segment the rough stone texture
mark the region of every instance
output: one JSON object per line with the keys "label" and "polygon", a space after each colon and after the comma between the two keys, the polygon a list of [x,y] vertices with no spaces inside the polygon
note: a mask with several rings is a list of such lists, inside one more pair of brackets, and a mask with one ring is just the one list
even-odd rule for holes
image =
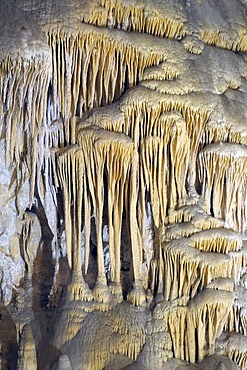
{"label": "rough stone texture", "polygon": [[247,368],[247,246],[246,242],[247,220],[247,82],[247,15],[246,1],[234,0],[141,1],[129,0],[58,1],[2,0],[0,4],[0,157],[0,331],[1,365],[3,369],[104,370],[132,369],[143,370],[179,370],[186,369],[231,370]]}

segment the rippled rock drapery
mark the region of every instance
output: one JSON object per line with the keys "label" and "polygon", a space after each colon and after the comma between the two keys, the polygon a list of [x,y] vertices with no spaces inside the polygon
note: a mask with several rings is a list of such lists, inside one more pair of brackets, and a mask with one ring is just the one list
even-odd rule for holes
{"label": "rippled rock drapery", "polygon": [[1,30],[0,37],[0,150],[2,157],[0,165],[0,267],[1,285],[0,328],[1,360],[3,368],[34,369],[81,369],[85,370],[118,369],[247,369],[247,245],[246,241],[247,219],[247,16],[246,2],[235,0],[142,1],[128,0],[59,1],[1,0],[0,5]]}

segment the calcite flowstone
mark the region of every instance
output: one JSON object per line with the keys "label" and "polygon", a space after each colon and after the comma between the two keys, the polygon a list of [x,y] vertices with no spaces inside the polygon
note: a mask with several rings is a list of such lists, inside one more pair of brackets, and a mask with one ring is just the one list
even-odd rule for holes
{"label": "calcite flowstone", "polygon": [[247,249],[246,239],[247,215],[247,132],[246,128],[247,60],[247,3],[242,0],[173,0],[107,0],[61,1],[2,0],[0,4],[1,31],[0,36],[0,324],[1,361],[3,368],[68,370],[173,369],[245,370],[247,355],[246,333],[247,317],[246,303]]}

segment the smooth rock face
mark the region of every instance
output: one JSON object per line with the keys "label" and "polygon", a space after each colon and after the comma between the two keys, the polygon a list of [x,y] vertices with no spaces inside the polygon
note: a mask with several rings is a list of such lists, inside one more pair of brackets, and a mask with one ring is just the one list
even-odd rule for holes
{"label": "smooth rock face", "polygon": [[174,370],[191,369],[226,370],[247,369],[247,111],[247,5],[245,0],[168,0],[83,0],[34,1],[30,0],[2,0],[0,4],[0,257],[0,361],[3,369],[104,370],[134,369],[139,370]]}
{"label": "smooth rock face", "polygon": [[67,355],[64,355],[60,356],[58,360],[54,365],[52,368],[52,370],[72,370],[72,367],[69,359]]}

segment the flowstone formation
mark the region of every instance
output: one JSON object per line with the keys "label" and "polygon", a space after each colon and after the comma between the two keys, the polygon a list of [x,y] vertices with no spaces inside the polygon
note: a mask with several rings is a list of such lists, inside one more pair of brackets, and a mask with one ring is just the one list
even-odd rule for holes
{"label": "flowstone formation", "polygon": [[154,0],[58,0],[54,1],[0,0],[1,33],[0,38],[0,210],[0,360],[2,369],[35,370],[118,370],[122,369],[151,370],[230,370],[247,370],[247,75],[247,4],[245,0]]}

